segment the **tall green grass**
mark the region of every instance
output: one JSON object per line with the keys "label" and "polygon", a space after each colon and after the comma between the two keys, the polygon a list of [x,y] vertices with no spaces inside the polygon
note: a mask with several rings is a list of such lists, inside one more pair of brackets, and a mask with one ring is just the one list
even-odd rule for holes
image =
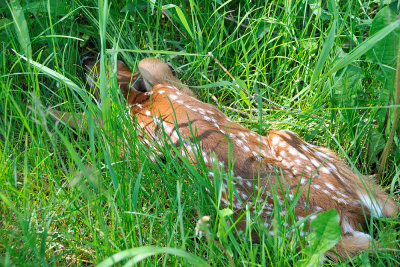
{"label": "tall green grass", "polygon": [[[387,1],[247,1],[56,1],[52,0],[0,2],[0,216],[0,265],[89,265],[101,263],[103,267],[117,262],[121,264],[164,265],[228,265],[231,260],[238,265],[303,265],[314,262],[317,255],[308,249],[318,242],[300,236],[303,221],[287,228],[285,222],[293,216],[290,202],[275,208],[273,226],[265,226],[249,208],[238,216],[250,222],[243,233],[238,233],[233,226],[232,214],[220,206],[218,180],[210,181],[203,166],[194,166],[186,159],[174,153],[174,148],[160,146],[161,156],[141,142],[136,134],[136,125],[125,115],[126,108],[118,100],[115,76],[108,79],[105,72],[100,74],[102,106],[97,106],[86,91],[79,54],[88,48],[100,52],[102,62],[111,62],[111,73],[115,72],[115,58],[123,59],[133,70],[141,58],[153,55],[171,63],[182,80],[193,88],[201,100],[216,105],[234,120],[263,135],[272,129],[289,129],[298,133],[309,142],[331,148],[365,174],[377,174],[381,154],[391,131],[394,118],[394,66],[396,55],[384,57],[381,52],[392,50],[399,38],[398,3]],[[368,230],[385,249],[374,249],[347,260],[343,264],[398,266],[399,234],[397,218],[389,219],[370,219]],[[49,117],[50,108],[102,116],[107,119],[103,129],[90,120],[87,135],[83,135],[61,124],[54,124]],[[398,196],[400,177],[400,135],[397,129],[381,182],[394,196]],[[209,232],[209,238],[196,237],[196,222],[205,215],[212,216],[205,230]],[[235,78],[235,82],[207,55],[210,51]],[[260,234],[260,243],[250,243],[252,230]],[[121,150],[116,144],[118,138],[125,140],[123,149],[124,157],[120,158]],[[216,169],[223,176],[228,174]]]}

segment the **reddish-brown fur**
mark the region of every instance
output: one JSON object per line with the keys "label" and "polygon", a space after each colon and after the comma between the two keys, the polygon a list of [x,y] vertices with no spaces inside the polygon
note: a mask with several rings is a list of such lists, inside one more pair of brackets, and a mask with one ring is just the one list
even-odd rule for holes
{"label": "reddish-brown fur", "polygon": [[[118,79],[122,93],[126,97],[130,115],[141,127],[147,133],[148,137],[143,136],[144,141],[150,146],[162,138],[162,128],[169,137],[172,143],[186,147],[184,154],[196,163],[195,153],[200,153],[207,168],[211,169],[213,164],[218,164],[228,173],[228,166],[232,166],[233,183],[237,194],[228,195],[227,182],[223,181],[222,187],[223,195],[221,201],[226,205],[231,202],[234,210],[239,211],[247,204],[252,211],[261,210],[263,218],[268,225],[274,204],[271,191],[276,189],[281,203],[286,197],[290,201],[299,189],[301,194],[295,208],[297,219],[334,208],[338,211],[342,233],[342,240],[336,245],[336,252],[343,257],[350,256],[369,247],[372,240],[370,236],[362,232],[365,227],[365,216],[393,216],[397,211],[397,204],[372,181],[352,170],[330,150],[309,144],[292,132],[276,130],[272,131],[266,136],[259,135],[232,121],[224,114],[213,106],[202,102],[193,97],[193,93],[173,76],[168,66],[160,60],[149,58],[139,62],[139,68],[147,88],[153,83],[152,91],[142,92],[129,84],[137,78],[126,66],[120,65]],[[201,151],[194,151],[192,132],[197,132],[196,138],[201,147]],[[61,118],[61,113],[55,114],[57,118]],[[239,223],[238,227],[243,227],[244,223]]]}

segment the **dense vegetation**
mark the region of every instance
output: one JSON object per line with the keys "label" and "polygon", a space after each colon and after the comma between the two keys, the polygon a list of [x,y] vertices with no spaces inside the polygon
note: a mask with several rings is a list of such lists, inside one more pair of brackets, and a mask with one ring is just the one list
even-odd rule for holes
{"label": "dense vegetation", "polygon": [[[398,16],[400,7],[397,1],[383,0],[357,1],[312,0],[306,1],[225,1],[215,0],[193,1],[112,1],[0,0],[0,265],[54,265],[97,264],[116,254],[113,260],[121,260],[129,265],[138,262],[148,265],[227,264],[272,266],[317,263],[336,235],[331,233],[299,237],[298,225],[286,227],[285,218],[276,213],[273,227],[267,228],[248,211],[239,216],[254,221],[241,236],[227,222],[232,219],[229,210],[221,208],[217,193],[207,193],[206,188],[213,190],[201,167],[193,166],[183,159],[178,160],[170,148],[161,148],[163,156],[154,156],[156,163],[150,160],[155,153],[126,131],[135,132],[135,124],[126,118],[124,105],[118,101],[117,90],[109,90],[113,105],[97,106],[86,91],[80,59],[80,53],[97,52],[111,63],[120,58],[134,70],[140,58],[156,56],[172,64],[179,78],[192,87],[200,99],[217,106],[234,120],[263,135],[271,129],[289,129],[299,134],[310,143],[329,147],[365,175],[378,175],[379,183],[395,197],[399,195],[400,173],[400,135],[395,123],[399,118],[394,109],[400,105],[396,93],[396,63],[400,33]],[[385,249],[375,248],[344,261],[349,264],[362,265],[399,266],[399,218],[370,219],[368,230]],[[107,127],[113,133],[111,138],[102,128],[92,124],[87,135],[80,135],[70,128],[50,121],[48,109],[53,108],[69,111],[88,111],[110,117]],[[201,227],[210,234],[208,238],[196,237],[196,222],[204,215],[210,215],[209,225]],[[130,156],[121,160],[113,141],[118,136],[128,139],[124,148]],[[100,82],[103,93],[108,88],[115,88],[115,76]],[[242,90],[237,87],[228,74],[209,55],[210,51],[236,80]],[[250,242],[249,232],[256,230],[262,238],[259,244]],[[329,217],[321,225],[334,228],[333,216]]]}

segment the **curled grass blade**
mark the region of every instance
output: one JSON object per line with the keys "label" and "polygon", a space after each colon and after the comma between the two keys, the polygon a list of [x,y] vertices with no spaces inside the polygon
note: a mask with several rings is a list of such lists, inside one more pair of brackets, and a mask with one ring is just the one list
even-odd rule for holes
{"label": "curled grass blade", "polygon": [[183,250],[175,248],[165,248],[159,247],[150,246],[146,247],[142,247],[129,249],[115,254],[97,265],[97,267],[106,267],[113,266],[118,263],[129,258],[132,258],[126,266],[130,266],[134,264],[138,263],[149,257],[159,254],[168,254],[186,259],[189,264],[195,266],[209,266],[206,261],[198,257]]}

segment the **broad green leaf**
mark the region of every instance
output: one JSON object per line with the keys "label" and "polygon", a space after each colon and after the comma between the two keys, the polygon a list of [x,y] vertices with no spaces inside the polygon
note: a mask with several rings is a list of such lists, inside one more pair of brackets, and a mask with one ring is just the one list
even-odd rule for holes
{"label": "broad green leaf", "polygon": [[298,266],[318,266],[323,262],[324,258],[324,253],[331,249],[339,240],[341,236],[341,230],[339,224],[339,217],[337,212],[335,209],[331,209],[331,210],[318,214],[315,219],[311,223],[311,227],[314,231],[310,236],[309,245],[305,248],[307,256],[306,260],[299,261]]}
{"label": "broad green leaf", "polygon": [[362,90],[362,80],[365,76],[361,68],[353,65],[349,65],[344,71],[345,72],[340,74],[333,78],[334,82],[332,89],[333,93],[332,100],[334,104],[340,107],[352,107],[357,106],[359,98],[357,93]]}
{"label": "broad green leaf", "polygon": [[9,36],[7,34],[6,30],[9,26],[13,24],[13,21],[9,19],[5,18],[1,18],[3,19],[0,19],[0,41],[1,41],[5,42],[9,40]]}
{"label": "broad green leaf", "polygon": [[335,209],[331,209],[331,210],[321,213],[311,222],[311,226],[314,230],[311,245],[310,247],[316,252],[322,254],[332,248],[339,240],[341,236],[341,230],[339,224],[339,217],[337,212]]}
{"label": "broad green leaf", "polygon": [[[367,54],[368,58],[379,65],[378,72],[376,76],[382,83],[381,96],[380,103],[388,103],[389,99],[389,96],[393,94],[395,89],[395,84],[394,84],[396,72],[395,71],[395,66],[397,61],[397,57],[400,34],[400,27],[398,27],[375,45]],[[379,11],[372,22],[370,33],[371,35],[376,33],[386,26],[399,20],[398,16],[391,10],[389,6],[386,6]],[[382,124],[386,118],[386,111],[379,113],[382,115],[377,118]],[[393,111],[389,111],[389,121],[392,122],[395,120]],[[392,97],[392,103],[395,101]]]}
{"label": "broad green leaf", "polygon": [[322,1],[318,0],[309,0],[308,3],[313,14],[319,18],[320,18],[323,20],[329,20],[330,18],[331,17],[329,12],[323,8],[322,3]]}
{"label": "broad green leaf", "polygon": [[[384,38],[378,42],[376,44],[367,54],[368,58],[373,61],[378,63],[383,64],[382,68],[388,69],[392,72],[394,71],[389,67],[393,67],[396,60],[398,46],[398,42],[400,35],[400,26],[394,30]],[[397,21],[398,19],[397,15],[387,6],[380,10],[373,20],[370,30],[370,36],[376,33],[383,28],[393,22]]]}
{"label": "broad green leaf", "polygon": [[181,21],[183,25],[193,40],[193,34],[189,25],[188,21],[187,21],[185,16],[180,7],[176,6],[175,7],[175,8],[179,18]]}
{"label": "broad green leaf", "polygon": [[25,55],[29,58],[31,58],[32,54],[31,42],[30,39],[28,27],[26,21],[24,14],[24,11],[20,4],[18,0],[12,0],[11,2],[10,0],[9,8],[12,15],[16,33],[17,33],[18,39],[21,46],[23,50]]}
{"label": "broad green leaf", "polygon": [[229,228],[229,226],[227,223],[228,218],[227,217],[231,216],[233,213],[232,209],[226,208],[222,210],[220,210],[218,211],[219,219],[218,226],[218,230],[217,235],[220,239],[222,243],[226,243],[227,241],[227,232]]}
{"label": "broad green leaf", "polygon": [[226,208],[224,209],[219,211],[219,215],[222,219],[223,218],[227,216],[229,216],[233,214],[233,211],[230,209]]}
{"label": "broad green leaf", "polygon": [[[244,102],[245,102],[248,107],[252,106],[247,95],[242,90],[238,89],[239,94]],[[245,82],[237,78],[235,78],[236,83],[245,91],[248,92],[247,86]]]}
{"label": "broad green leaf", "polygon": [[69,7],[67,3],[63,1],[53,0],[49,0],[45,1],[31,1],[26,3],[26,9],[30,11],[31,12],[46,12],[48,11],[46,7],[46,1],[51,7],[51,12],[56,14],[59,15],[64,15],[69,12],[68,11]]}
{"label": "broad green leaf", "polygon": [[384,149],[386,142],[386,141],[381,132],[374,128],[371,128],[371,131],[369,140],[368,153],[367,152],[368,158],[368,162],[373,163],[377,163],[379,159],[378,159],[377,155],[381,155],[380,154]]}
{"label": "broad green leaf", "polygon": [[355,60],[363,55],[375,46],[378,42],[384,38],[392,32],[400,27],[400,19],[392,22],[388,25],[367,39],[348,54],[344,57],[336,61],[334,65],[325,76],[329,76],[333,73],[349,65]]}
{"label": "broad green leaf", "polygon": [[[368,58],[373,62],[379,64],[379,69],[383,75],[377,77],[380,77],[388,96],[394,88],[394,84],[393,84],[395,73],[394,67],[396,62],[397,56],[397,51],[399,43],[400,33],[400,26],[398,28],[394,30],[384,38],[377,43],[367,54]],[[380,10],[372,22],[370,31],[370,35],[372,35],[391,23],[397,21],[398,19],[397,15],[387,6]]]}

